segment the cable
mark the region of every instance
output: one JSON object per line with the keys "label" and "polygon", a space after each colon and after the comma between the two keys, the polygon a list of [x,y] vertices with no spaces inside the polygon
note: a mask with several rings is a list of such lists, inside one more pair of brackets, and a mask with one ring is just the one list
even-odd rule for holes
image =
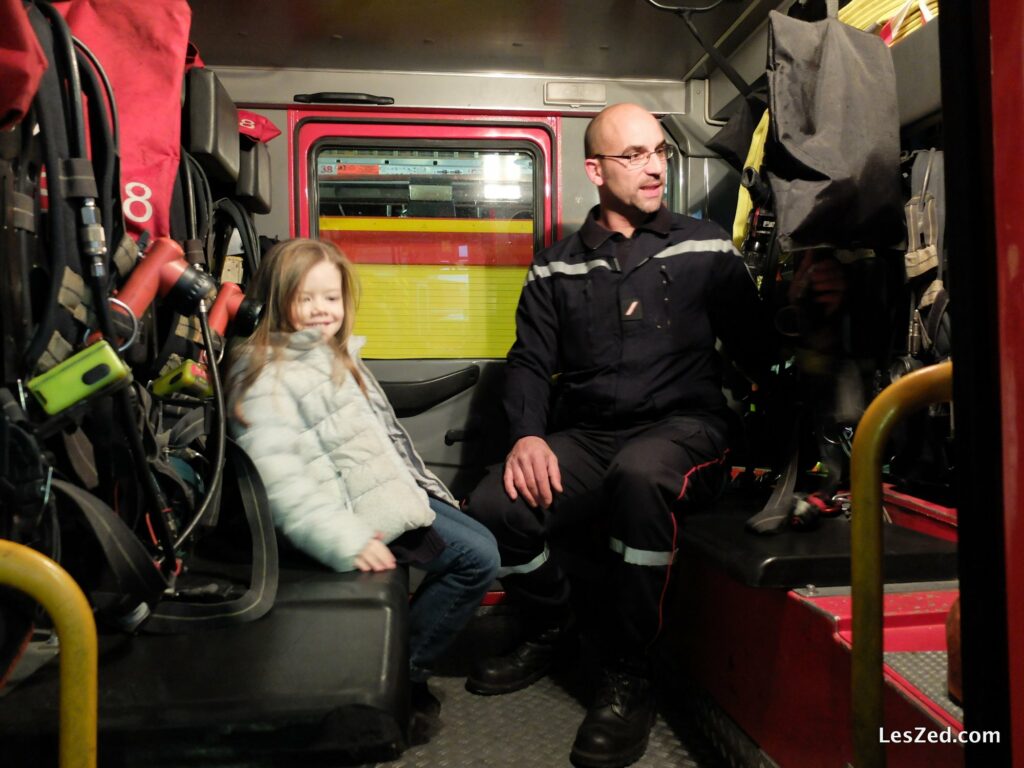
{"label": "cable", "polygon": [[175,550],[182,546],[207,512],[213,499],[219,498],[225,460],[226,444],[226,419],[224,394],[218,368],[214,358],[214,343],[208,320],[208,312],[205,299],[200,302],[198,313],[203,339],[207,352],[207,363],[210,373],[217,414],[214,459],[214,472],[201,505],[174,543]]}

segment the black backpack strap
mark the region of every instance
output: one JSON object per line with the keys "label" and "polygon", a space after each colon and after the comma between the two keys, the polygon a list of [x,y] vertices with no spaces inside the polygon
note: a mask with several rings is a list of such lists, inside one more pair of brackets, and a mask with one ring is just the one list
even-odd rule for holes
{"label": "black backpack strap", "polygon": [[73,351],[81,327],[73,313],[86,311],[81,302],[77,285],[84,287],[76,233],[75,213],[62,182],[66,172],[65,164],[71,152],[68,134],[69,119],[66,114],[65,91],[59,66],[63,63],[56,57],[53,24],[67,34],[67,29],[59,15],[50,21],[43,13],[53,10],[45,4],[28,6],[29,19],[50,64],[44,72],[34,102],[34,108],[42,141],[42,159],[47,171],[47,189],[48,203],[46,240],[47,272],[49,290],[41,306],[33,307],[37,325],[24,353],[23,370],[47,369],[64,359]]}
{"label": "black backpack strap", "polygon": [[36,211],[35,184],[28,176],[35,144],[32,139],[32,130],[35,123],[32,111],[14,130],[0,133],[0,251],[5,255],[0,261],[0,382],[11,382],[23,377],[22,358],[32,326],[31,301],[29,274],[36,247]]}
{"label": "black backpack strap", "polygon": [[225,487],[234,481],[233,489],[237,490],[250,533],[252,562],[249,588],[239,598],[218,602],[206,600],[190,602],[186,593],[178,599],[167,599],[157,607],[142,629],[146,632],[158,634],[182,633],[217,628],[258,619],[268,612],[276,599],[278,580],[278,554],[276,536],[265,490],[255,467],[245,452],[234,441],[229,441],[227,455],[229,476],[225,478]]}

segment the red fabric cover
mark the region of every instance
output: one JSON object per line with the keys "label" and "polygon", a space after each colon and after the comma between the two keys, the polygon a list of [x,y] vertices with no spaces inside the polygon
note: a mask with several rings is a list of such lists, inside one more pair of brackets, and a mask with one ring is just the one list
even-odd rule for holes
{"label": "red fabric cover", "polygon": [[121,193],[128,232],[136,238],[145,230],[155,237],[169,236],[171,196],[180,157],[181,97],[183,74],[186,67],[191,11],[186,0],[148,0],[144,4],[134,0],[73,0],[55,4],[65,17],[73,33],[91,49],[103,66],[112,84],[117,102],[120,126]]}
{"label": "red fabric cover", "polygon": [[47,62],[41,46],[29,22],[25,8],[20,0],[0,0],[0,56],[0,130],[9,129],[24,117],[38,88],[41,77],[47,66]]}
{"label": "red fabric cover", "polygon": [[270,120],[263,116],[240,108],[238,112],[240,133],[256,141],[267,142],[280,135],[281,131]]}

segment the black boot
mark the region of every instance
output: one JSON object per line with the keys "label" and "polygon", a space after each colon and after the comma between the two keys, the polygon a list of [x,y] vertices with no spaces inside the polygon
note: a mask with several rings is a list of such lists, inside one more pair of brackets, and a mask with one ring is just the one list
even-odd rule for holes
{"label": "black boot", "polygon": [[650,730],[654,721],[654,699],[649,679],[616,670],[605,670],[602,674],[595,699],[577,733],[570,757],[572,764],[581,768],[622,768],[638,760],[646,751]]}
{"label": "black boot", "polygon": [[486,658],[475,663],[468,676],[465,688],[472,693],[480,695],[495,695],[513,692],[527,687],[546,675],[551,667],[568,631],[564,623],[557,623],[535,631],[511,653],[503,656]]}
{"label": "black boot", "polygon": [[410,725],[410,742],[413,746],[425,744],[439,729],[439,719],[441,703],[430,690],[426,682],[411,682],[410,687],[411,710]]}

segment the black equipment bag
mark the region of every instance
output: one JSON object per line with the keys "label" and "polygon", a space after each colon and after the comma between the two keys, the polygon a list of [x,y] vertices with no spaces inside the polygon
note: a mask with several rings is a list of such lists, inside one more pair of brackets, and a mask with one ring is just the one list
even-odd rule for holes
{"label": "black equipment bag", "polygon": [[779,247],[785,252],[809,248],[890,248],[898,246],[904,237],[899,169],[899,128],[894,67],[890,51],[879,37],[845,25],[836,18],[836,1],[828,0],[828,18],[810,23],[772,11],[769,17],[768,70],[770,125],[765,151],[765,163],[775,203]]}

